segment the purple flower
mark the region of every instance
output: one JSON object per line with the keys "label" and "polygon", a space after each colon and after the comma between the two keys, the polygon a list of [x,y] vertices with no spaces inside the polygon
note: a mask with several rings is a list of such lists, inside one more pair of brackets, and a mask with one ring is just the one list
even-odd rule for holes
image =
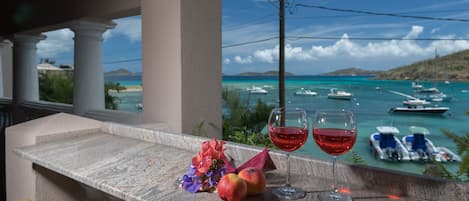
{"label": "purple flower", "polygon": [[197,176],[193,176],[193,177],[186,175],[185,174],[182,178],[182,188],[188,191],[193,193],[197,192],[200,188],[200,178]]}
{"label": "purple flower", "polygon": [[209,182],[210,186],[215,187],[217,186],[218,182],[224,175],[226,171],[226,169],[224,166],[209,172],[208,171],[207,175],[209,178]]}
{"label": "purple flower", "polygon": [[188,191],[193,193],[197,192],[200,188],[201,184],[201,180],[200,177],[195,175],[196,171],[196,168],[192,165],[191,165],[188,171],[182,178],[182,188]]}
{"label": "purple flower", "polygon": [[193,176],[195,176],[196,170],[195,166],[191,165],[190,166],[189,170],[186,174],[186,175]]}

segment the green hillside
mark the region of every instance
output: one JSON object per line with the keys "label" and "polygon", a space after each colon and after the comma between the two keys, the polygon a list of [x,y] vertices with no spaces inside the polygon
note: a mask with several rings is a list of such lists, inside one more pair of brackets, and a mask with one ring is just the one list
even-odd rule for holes
{"label": "green hillside", "polygon": [[130,76],[134,74],[126,69],[122,68],[119,69],[107,72],[104,73],[104,76]]}
{"label": "green hillside", "polygon": [[[278,71],[268,71],[264,72],[244,72],[237,75],[239,76],[278,76]],[[291,76],[295,74],[289,72],[285,72],[286,77],[287,76]]]}
{"label": "green hillside", "polygon": [[466,50],[433,59],[425,60],[408,65],[392,69],[378,74],[376,79],[403,80],[444,80],[448,79],[450,81],[469,81],[469,50]]}
{"label": "green hillside", "polygon": [[371,71],[365,70],[358,68],[354,67],[352,68],[348,68],[335,71],[322,74],[320,75],[331,76],[342,76],[359,75],[375,75],[381,72],[379,71]]}

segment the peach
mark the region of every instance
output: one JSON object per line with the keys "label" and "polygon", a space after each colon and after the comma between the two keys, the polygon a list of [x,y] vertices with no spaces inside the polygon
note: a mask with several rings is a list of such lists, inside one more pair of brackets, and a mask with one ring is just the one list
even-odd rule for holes
{"label": "peach", "polygon": [[217,189],[219,197],[223,200],[228,201],[239,201],[243,200],[246,195],[247,191],[247,187],[245,181],[238,176],[238,175],[231,173],[223,176],[220,180],[217,186]]}
{"label": "peach", "polygon": [[247,195],[253,195],[263,193],[266,187],[266,180],[263,171],[256,168],[251,167],[241,170],[238,174],[238,176],[244,180],[246,182],[247,186]]}

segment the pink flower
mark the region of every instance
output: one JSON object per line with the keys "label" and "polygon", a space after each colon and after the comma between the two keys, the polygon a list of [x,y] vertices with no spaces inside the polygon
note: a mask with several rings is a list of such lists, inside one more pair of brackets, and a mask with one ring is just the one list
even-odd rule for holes
{"label": "pink flower", "polygon": [[217,167],[213,167],[217,165],[219,160],[223,160],[222,161],[226,158],[224,154],[224,150],[223,145],[225,144],[224,140],[219,142],[215,139],[212,140],[203,142],[201,147],[202,149],[196,156],[192,158],[192,165],[195,167],[197,176],[201,176],[205,174],[211,170],[213,168],[219,168]]}

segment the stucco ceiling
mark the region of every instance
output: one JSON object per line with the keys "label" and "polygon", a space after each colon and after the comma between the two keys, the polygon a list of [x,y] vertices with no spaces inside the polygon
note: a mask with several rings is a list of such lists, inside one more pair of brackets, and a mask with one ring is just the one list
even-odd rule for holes
{"label": "stucco ceiling", "polygon": [[19,32],[42,32],[64,27],[68,21],[83,18],[97,18],[105,20],[140,14],[140,0],[15,0],[3,2],[0,8],[0,36],[8,35]]}

